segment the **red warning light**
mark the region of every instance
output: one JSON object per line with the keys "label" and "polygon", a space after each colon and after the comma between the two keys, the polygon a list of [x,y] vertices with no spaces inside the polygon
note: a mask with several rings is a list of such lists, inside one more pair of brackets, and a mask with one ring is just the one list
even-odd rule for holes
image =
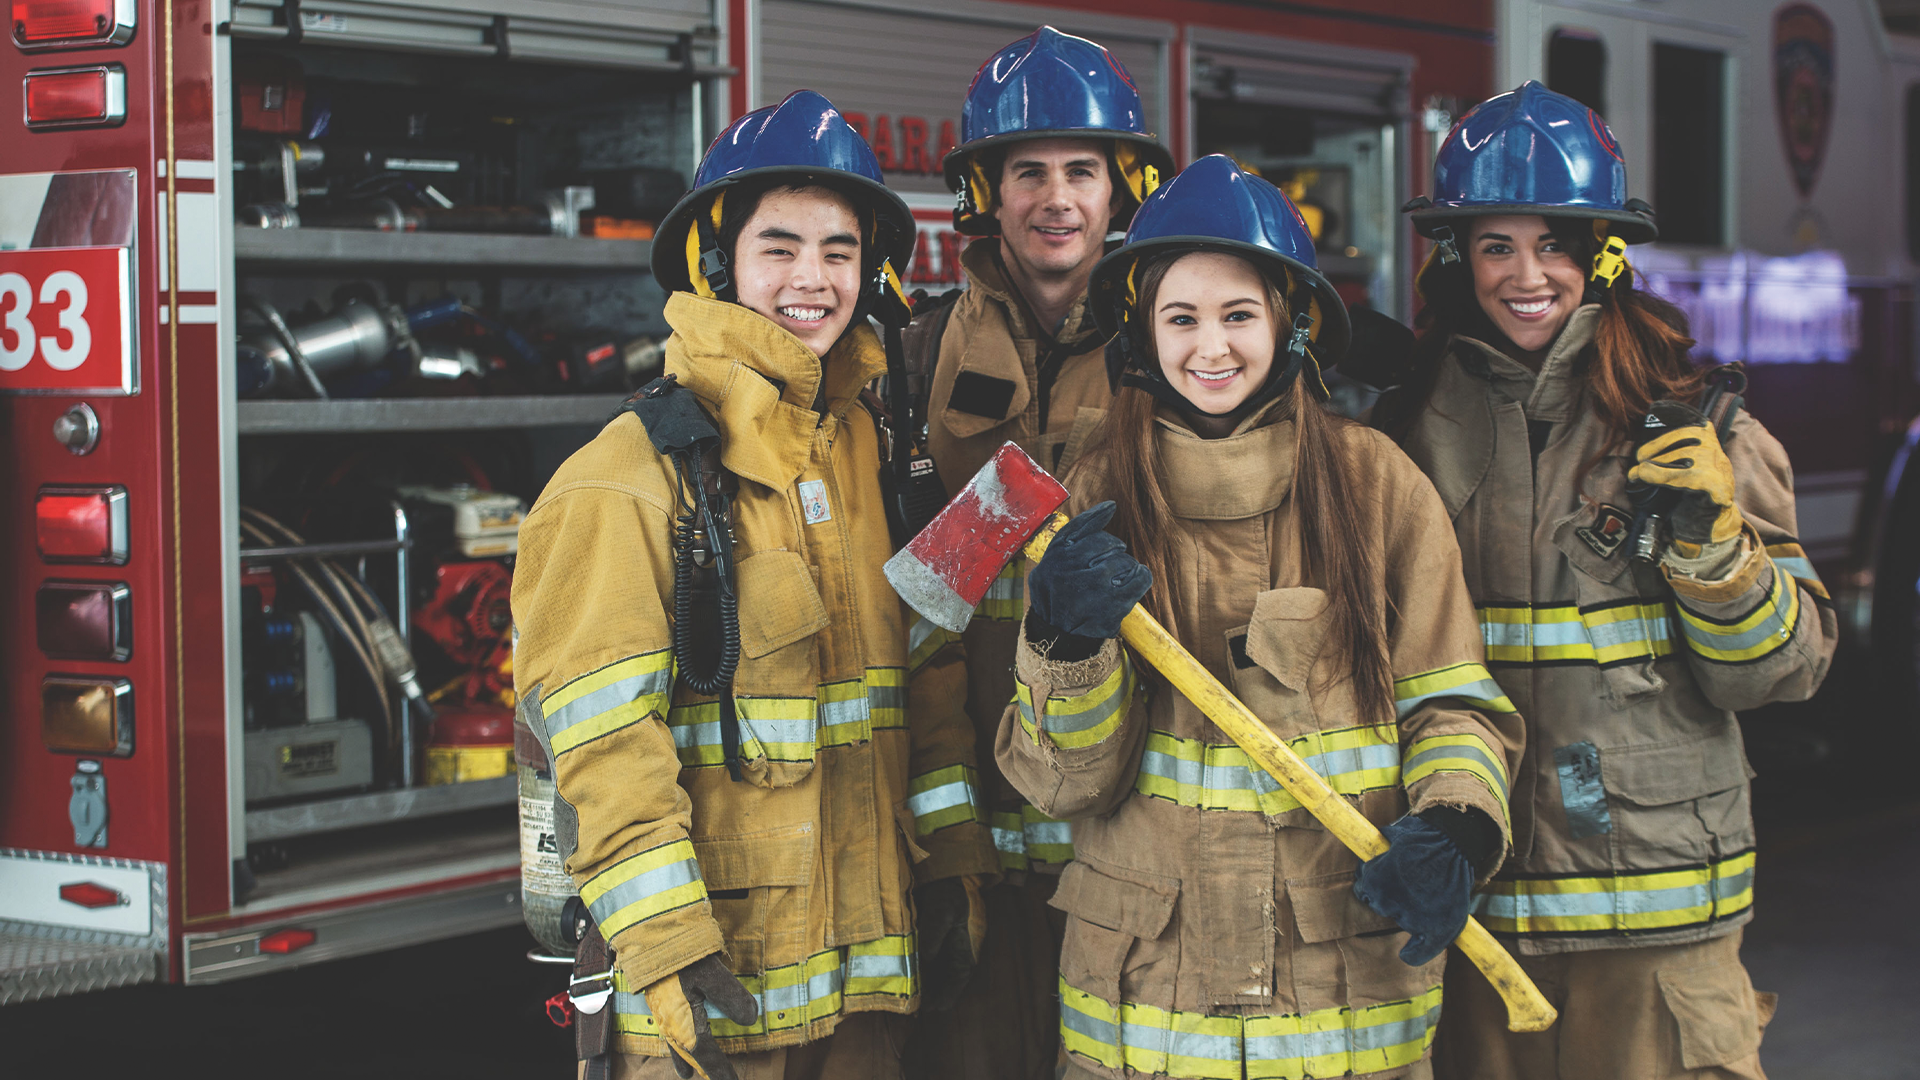
{"label": "red warning light", "polygon": [[91,126],[111,126],[123,123],[126,113],[126,79],[124,69],[117,64],[78,68],[32,71],[24,79],[27,128],[35,130]]}
{"label": "red warning light", "polygon": [[313,930],[290,928],[273,932],[261,938],[258,945],[258,951],[264,953],[289,954],[314,944],[318,936]]}
{"label": "red warning light", "polygon": [[135,26],[136,0],[10,0],[14,42],[24,50],[123,45],[132,39]]}
{"label": "red warning light", "polygon": [[93,487],[41,487],[35,499],[35,524],[38,550],[45,561],[59,563],[124,564],[128,556],[128,517],[126,488],[116,485]]}
{"label": "red warning light", "polygon": [[62,900],[91,910],[130,904],[129,898],[117,890],[91,882],[78,882],[59,886],[59,895]]}

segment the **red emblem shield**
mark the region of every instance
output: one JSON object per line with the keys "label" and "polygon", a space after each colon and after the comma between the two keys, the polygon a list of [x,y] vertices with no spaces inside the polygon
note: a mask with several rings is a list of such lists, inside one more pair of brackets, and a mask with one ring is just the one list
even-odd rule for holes
{"label": "red emblem shield", "polygon": [[1774,17],[1773,56],[1776,108],[1787,159],[1797,188],[1804,199],[1810,195],[1823,163],[1832,122],[1835,51],[1833,23],[1819,8],[1807,3],[1791,3],[1778,8]]}

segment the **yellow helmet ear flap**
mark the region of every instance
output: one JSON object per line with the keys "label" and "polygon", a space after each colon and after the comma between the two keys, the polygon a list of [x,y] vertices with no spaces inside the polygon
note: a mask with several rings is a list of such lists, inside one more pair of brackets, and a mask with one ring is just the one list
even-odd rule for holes
{"label": "yellow helmet ear flap", "polygon": [[1139,148],[1128,140],[1115,140],[1113,148],[1114,163],[1136,204],[1141,204],[1161,185],[1158,169],[1150,163],[1143,161]]}
{"label": "yellow helmet ear flap", "polygon": [[725,189],[716,193],[707,214],[708,221],[695,220],[689,224],[685,243],[688,275],[689,280],[696,294],[701,297],[711,299],[716,298],[716,293],[703,266],[705,249],[702,239],[703,233],[707,231],[704,227],[710,223],[712,233],[716,238],[722,220]]}
{"label": "yellow helmet ear flap", "polygon": [[973,216],[987,216],[993,211],[993,197],[992,186],[984,168],[981,164],[977,153],[968,157],[966,182]]}

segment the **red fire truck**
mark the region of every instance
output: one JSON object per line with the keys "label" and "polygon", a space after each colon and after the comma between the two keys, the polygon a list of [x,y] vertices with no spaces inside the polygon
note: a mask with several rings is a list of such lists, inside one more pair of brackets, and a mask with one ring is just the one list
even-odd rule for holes
{"label": "red fire truck", "polygon": [[650,224],[680,191],[705,141],[730,117],[804,86],[824,91],[862,128],[924,224],[911,282],[937,292],[960,278],[939,166],[979,59],[1043,21],[1105,42],[1128,66],[1177,157],[1226,150],[1290,190],[1315,226],[1321,262],[1348,298],[1408,318],[1419,249],[1397,208],[1425,184],[1432,151],[1462,107],[1532,76],[1603,108],[1668,235],[1636,260],[1693,315],[1703,355],[1755,365],[1752,409],[1787,440],[1798,466],[1804,540],[1832,581],[1852,574],[1851,612],[1892,678],[1913,685],[1920,481],[1903,469],[1917,429],[1912,296],[1920,251],[1912,156],[1886,136],[1920,124],[1920,50],[1886,34],[1871,0],[1781,6],[1474,0],[1015,4],[985,0],[626,0],[12,0],[0,87],[22,89],[0,152],[0,426],[7,443],[0,570],[0,1003],[143,981],[212,982],[513,923],[523,918],[522,863],[548,874],[537,797],[521,808],[511,746],[504,596],[517,514],[658,359],[661,295],[646,273]]}

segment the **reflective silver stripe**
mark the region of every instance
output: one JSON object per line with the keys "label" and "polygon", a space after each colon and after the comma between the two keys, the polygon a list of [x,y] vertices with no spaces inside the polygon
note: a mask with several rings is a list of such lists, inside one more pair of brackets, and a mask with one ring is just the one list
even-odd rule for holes
{"label": "reflective silver stripe", "polygon": [[1057,820],[1047,821],[1028,821],[1023,824],[1022,835],[1027,846],[1054,845],[1072,845],[1072,827],[1070,822]]}
{"label": "reflective silver stripe", "polygon": [[1023,830],[994,827],[991,830],[997,851],[1013,855],[1025,855],[1025,835]]}
{"label": "reflective silver stripe", "polygon": [[1422,765],[1435,761],[1466,759],[1481,764],[1486,774],[1498,783],[1498,794],[1503,801],[1509,797],[1504,764],[1496,760],[1485,750],[1479,747],[1464,745],[1445,745],[1427,749],[1415,754],[1403,763],[1403,776],[1416,774]]}
{"label": "reflective silver stripe", "polygon": [[592,719],[600,714],[650,695],[665,695],[670,685],[672,672],[669,666],[659,670],[645,672],[622,679],[571,701],[545,718],[549,739],[580,722]]}
{"label": "reflective silver stripe", "polygon": [[1802,581],[1820,584],[1822,580],[1815,570],[1812,563],[1807,558],[1774,556],[1772,560],[1776,569]]}
{"label": "reflective silver stripe", "polygon": [[615,886],[594,900],[589,906],[597,923],[606,924],[616,921],[613,917],[629,906],[674,888],[702,880],[697,863],[694,859],[685,859],[644,872]]}
{"label": "reflective silver stripe", "polygon": [[1737,895],[1751,887],[1755,870],[1748,868],[1717,881],[1701,880],[1697,883],[1661,889],[1550,893],[1529,893],[1520,895],[1481,893],[1475,899],[1475,912],[1503,919],[1530,918],[1566,918],[1584,916],[1643,915],[1701,907],[1719,899]]}
{"label": "reflective silver stripe", "polygon": [[964,780],[950,783],[909,796],[907,801],[910,812],[917,819],[951,807],[974,804],[975,800],[972,786]]}

